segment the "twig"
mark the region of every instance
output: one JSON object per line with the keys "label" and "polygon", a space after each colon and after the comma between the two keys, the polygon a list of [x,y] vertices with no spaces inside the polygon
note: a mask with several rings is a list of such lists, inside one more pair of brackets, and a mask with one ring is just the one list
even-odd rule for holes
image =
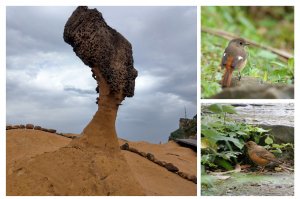
{"label": "twig", "polygon": [[284,170],[293,171],[295,170],[293,169],[285,166],[279,165],[277,166]]}
{"label": "twig", "polygon": [[[247,43],[249,43],[253,46],[267,50],[272,52],[278,55],[286,60],[287,60],[294,57],[293,55],[285,51],[277,49],[272,47],[257,43],[248,39],[245,39]],[[214,29],[203,27],[202,26],[201,31],[204,32],[209,33],[217,36],[222,37],[229,40],[236,38],[238,38],[238,36],[222,30]]]}
{"label": "twig", "polygon": [[235,169],[233,170],[228,171],[224,172],[212,172],[209,174],[214,175],[223,175],[233,173],[237,173],[241,172],[241,167],[238,163],[235,167]]}

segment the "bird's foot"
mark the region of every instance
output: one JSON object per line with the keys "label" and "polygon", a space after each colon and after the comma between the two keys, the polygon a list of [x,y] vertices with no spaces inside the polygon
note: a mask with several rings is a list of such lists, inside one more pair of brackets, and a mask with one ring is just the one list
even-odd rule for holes
{"label": "bird's foot", "polygon": [[239,71],[238,75],[238,79],[240,82],[241,78],[241,75]]}
{"label": "bird's foot", "polygon": [[264,169],[266,168],[264,166],[262,167],[261,168],[258,173],[258,174],[262,174],[265,173]]}

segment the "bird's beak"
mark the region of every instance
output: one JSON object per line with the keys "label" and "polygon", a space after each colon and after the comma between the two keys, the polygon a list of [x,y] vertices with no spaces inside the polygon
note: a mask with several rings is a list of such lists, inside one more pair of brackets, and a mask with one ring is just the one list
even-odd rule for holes
{"label": "bird's beak", "polygon": [[250,45],[250,43],[245,43],[245,47],[246,46]]}

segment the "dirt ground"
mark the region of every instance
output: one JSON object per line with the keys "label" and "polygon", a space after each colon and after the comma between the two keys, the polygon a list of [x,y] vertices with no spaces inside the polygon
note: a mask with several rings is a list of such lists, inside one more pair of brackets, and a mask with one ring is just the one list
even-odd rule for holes
{"label": "dirt ground", "polygon": [[286,172],[280,172],[276,173],[272,172],[267,172],[262,174],[252,173],[243,173],[231,174],[229,179],[223,180],[212,180],[214,181],[211,187],[202,187],[201,191],[201,195],[206,196],[294,196],[294,173]]}
{"label": "dirt ground", "polygon": [[[68,162],[63,162],[67,159],[71,159],[78,156],[73,156],[74,149],[64,149],[68,153],[68,158],[61,157],[58,151],[70,143],[71,139],[58,135],[36,130],[15,129],[7,131],[6,138],[7,146],[7,167],[6,174],[8,178],[14,173],[18,175],[28,171],[23,169],[17,171],[16,165],[30,163],[29,165],[35,165],[31,162],[36,162],[36,168],[30,168],[31,171],[39,171],[39,164],[45,168],[54,172],[62,172],[60,171],[55,171],[57,165],[51,165],[51,160],[44,162],[40,162],[45,159],[39,158],[41,154],[53,154],[53,158],[61,159],[61,164],[68,165]],[[134,153],[126,151],[121,151],[124,157],[135,177],[143,188],[146,195],[187,195],[196,195],[197,185],[189,181],[182,178],[176,174],[172,173],[148,160]],[[196,153],[189,149],[181,147],[175,143],[170,143],[158,145],[151,144],[144,142],[129,142],[130,146],[138,148],[141,151],[153,153],[158,159],[173,163],[180,169],[192,174],[196,174]],[[82,158],[81,163],[75,166],[69,165],[70,170],[65,172],[72,173],[72,169],[77,168],[74,179],[85,179],[89,170],[87,167],[80,170],[80,165],[84,166],[84,162],[91,154],[85,154],[81,152]],[[12,187],[13,183],[8,180],[7,185],[8,195],[22,195],[22,188]],[[44,195],[53,195],[55,191],[52,184],[48,183],[45,187],[39,187],[39,193],[48,193]],[[39,179],[38,176],[31,176],[39,180],[56,182],[62,185],[61,179],[46,178]],[[72,186],[80,188],[82,181],[73,181]],[[92,188],[89,187],[85,190],[92,190],[85,195],[93,195]],[[125,143],[121,139],[120,144]],[[61,190],[65,187],[59,187]],[[112,184],[116,183],[113,180]]]}

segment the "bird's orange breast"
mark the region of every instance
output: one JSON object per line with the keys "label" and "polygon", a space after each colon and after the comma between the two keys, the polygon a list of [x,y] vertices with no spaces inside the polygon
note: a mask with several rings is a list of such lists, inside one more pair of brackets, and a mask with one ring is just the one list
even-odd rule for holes
{"label": "bird's orange breast", "polygon": [[267,165],[270,161],[259,156],[254,152],[253,152],[249,154],[249,156],[254,163],[258,165],[263,166]]}

